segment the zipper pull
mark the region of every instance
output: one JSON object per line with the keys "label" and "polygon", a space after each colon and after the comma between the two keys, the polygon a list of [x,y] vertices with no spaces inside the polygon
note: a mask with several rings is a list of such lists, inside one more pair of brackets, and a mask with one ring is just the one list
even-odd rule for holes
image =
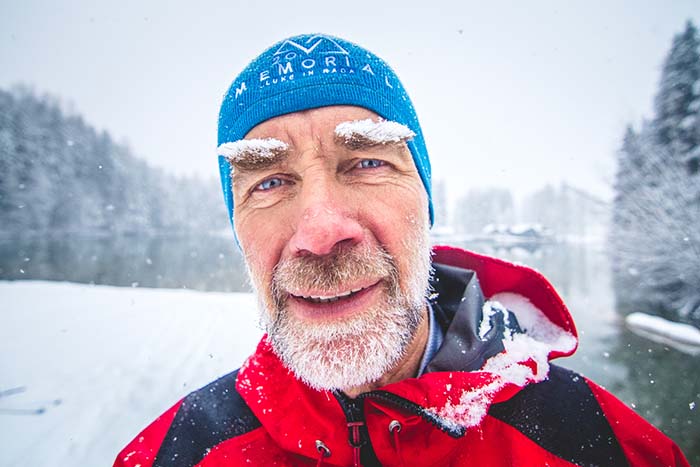
{"label": "zipper pull", "polygon": [[349,443],[353,450],[353,467],[361,467],[361,450],[362,446],[367,442],[361,439],[361,434],[360,429],[366,424],[362,421],[358,421],[356,422],[348,422],[347,424],[349,431]]}

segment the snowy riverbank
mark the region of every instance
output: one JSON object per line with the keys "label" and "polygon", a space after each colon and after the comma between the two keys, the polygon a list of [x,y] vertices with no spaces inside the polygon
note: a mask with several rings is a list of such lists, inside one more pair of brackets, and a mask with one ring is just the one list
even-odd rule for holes
{"label": "snowy riverbank", "polygon": [[61,467],[73,465],[92,466],[110,465],[120,448],[151,420],[188,392],[238,367],[260,339],[254,298],[251,294],[209,293],[180,290],[124,288],[35,281],[0,282],[0,433],[0,465],[5,467],[26,466]]}

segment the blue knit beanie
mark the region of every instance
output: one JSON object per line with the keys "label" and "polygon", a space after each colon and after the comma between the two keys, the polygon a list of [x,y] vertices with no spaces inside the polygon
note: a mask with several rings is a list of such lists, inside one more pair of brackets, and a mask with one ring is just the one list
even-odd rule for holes
{"label": "blue knit beanie", "polygon": [[[273,117],[314,108],[336,105],[353,105],[369,109],[385,119],[406,125],[415,133],[415,137],[407,142],[415,164],[428,196],[431,226],[433,222],[433,209],[431,193],[431,167],[418,119],[409,97],[395,73],[383,60],[364,48],[339,38],[321,34],[308,34],[292,37],[278,42],[253,60],[236,78],[225,95],[220,111],[218,125],[218,145],[242,139],[253,127]],[[233,225],[233,199],[231,183],[231,168],[225,157],[219,156],[220,177],[230,220]]]}

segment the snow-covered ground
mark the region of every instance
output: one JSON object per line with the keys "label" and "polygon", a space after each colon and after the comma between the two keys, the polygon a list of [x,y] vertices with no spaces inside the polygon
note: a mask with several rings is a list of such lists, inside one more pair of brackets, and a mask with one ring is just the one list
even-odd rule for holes
{"label": "snow-covered ground", "polygon": [[179,290],[126,288],[34,281],[0,282],[0,465],[4,467],[34,466],[51,467],[111,465],[118,451],[149,422],[188,392],[238,367],[254,348],[262,333],[258,328],[255,300],[251,294],[209,293]]}

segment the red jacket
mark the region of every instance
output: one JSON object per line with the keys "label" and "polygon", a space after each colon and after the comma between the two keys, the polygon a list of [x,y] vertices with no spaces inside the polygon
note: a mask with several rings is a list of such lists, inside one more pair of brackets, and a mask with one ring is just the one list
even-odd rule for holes
{"label": "red jacket", "polygon": [[264,338],[242,368],[185,397],[138,435],[117,457],[114,467],[191,466],[415,466],[567,466],[576,465],[617,466],[685,466],[689,465],[675,444],[609,393],[577,373],[549,364],[549,359],[574,353],[577,333],[570,315],[552,286],[539,273],[522,266],[452,248],[436,247],[433,310],[446,338],[423,375],[386,386],[350,399],[340,392],[315,391],[302,384],[284,367]]}

